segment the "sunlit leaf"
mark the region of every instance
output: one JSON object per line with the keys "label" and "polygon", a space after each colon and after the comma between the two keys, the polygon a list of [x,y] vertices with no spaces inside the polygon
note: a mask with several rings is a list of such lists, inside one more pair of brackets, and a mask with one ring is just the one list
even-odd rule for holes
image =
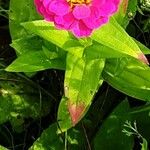
{"label": "sunlit leaf", "polygon": [[17,72],[31,72],[43,70],[48,69],[63,69],[64,71],[65,67],[65,63],[64,59],[57,57],[59,56],[55,53],[55,56],[53,55],[54,53],[51,52],[51,56],[50,57],[52,58],[48,58],[45,54],[43,50],[41,51],[34,51],[28,52],[25,54],[19,57],[10,65],[5,69],[6,71]]}
{"label": "sunlit leaf", "polygon": [[65,81],[64,85],[65,91],[65,98],[63,98],[61,103],[60,104],[58,112],[58,118],[60,126],[62,131],[64,131],[78,123],[83,116],[84,116],[92,101],[94,95],[97,89],[100,85],[103,82],[100,82],[100,76],[102,69],[103,71],[104,64],[104,60],[102,59],[89,60],[85,58],[80,58],[76,57],[73,55],[68,54],[67,59],[67,64],[65,76]]}
{"label": "sunlit leaf", "polygon": [[110,22],[94,32],[91,38],[99,43],[100,43],[111,48],[112,49],[114,49],[119,52],[136,58],[139,59],[144,62],[144,61],[146,62],[147,61],[140,49],[134,41],[125,31],[115,20],[114,18],[111,18]]}
{"label": "sunlit leaf", "polygon": [[0,150],[8,150],[8,149],[2,146],[0,146]]}
{"label": "sunlit leaf", "polygon": [[67,31],[63,30],[56,29],[52,23],[47,22],[43,20],[39,20],[39,21],[28,22],[22,23],[23,27],[32,33],[33,33],[45,39],[63,49],[70,52],[71,53],[77,56],[82,56],[82,51],[83,47],[80,42],[75,39],[76,38],[71,38],[71,37]]}

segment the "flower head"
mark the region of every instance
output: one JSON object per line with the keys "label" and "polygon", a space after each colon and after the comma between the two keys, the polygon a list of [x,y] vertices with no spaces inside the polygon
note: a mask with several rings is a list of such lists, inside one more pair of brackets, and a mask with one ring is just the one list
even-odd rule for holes
{"label": "flower head", "polygon": [[70,31],[77,37],[85,37],[90,36],[93,30],[108,22],[110,16],[117,11],[120,0],[34,0],[38,12],[43,16],[44,16],[45,20],[49,21],[54,22],[56,27],[60,29],[64,29]]}

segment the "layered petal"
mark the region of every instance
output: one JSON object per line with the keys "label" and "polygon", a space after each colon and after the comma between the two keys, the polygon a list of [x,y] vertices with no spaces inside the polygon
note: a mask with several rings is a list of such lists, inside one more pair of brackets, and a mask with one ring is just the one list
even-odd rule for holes
{"label": "layered petal", "polygon": [[89,7],[85,5],[78,5],[80,6],[75,6],[75,8],[73,10],[73,14],[75,18],[79,20],[82,19],[89,17],[91,13],[91,11],[90,7]]}
{"label": "layered petal", "polygon": [[75,1],[67,0],[34,0],[34,2],[36,6],[37,11],[43,16],[45,20],[54,22],[56,28],[63,29],[70,31],[77,37],[85,37],[90,36],[93,30],[100,27],[101,25],[105,24],[109,21],[109,17],[114,14],[117,10],[119,5],[120,0],[92,0],[87,2],[86,0],[81,1],[79,0],[73,0]]}
{"label": "layered petal", "polygon": [[69,13],[63,16],[56,16],[55,18],[55,22],[56,24],[59,28],[60,30],[60,28],[69,30],[71,25],[72,25],[75,20],[75,19],[72,13]]}
{"label": "layered petal", "polygon": [[66,3],[61,1],[55,0],[57,1],[53,0],[50,4],[49,6],[49,10],[59,16],[63,16],[67,14],[67,12],[68,14],[70,9],[67,2]]}
{"label": "layered petal", "polygon": [[74,22],[74,23],[71,28],[71,30],[76,37],[87,37],[91,35],[92,31],[93,30],[89,28],[81,21],[78,21]]}

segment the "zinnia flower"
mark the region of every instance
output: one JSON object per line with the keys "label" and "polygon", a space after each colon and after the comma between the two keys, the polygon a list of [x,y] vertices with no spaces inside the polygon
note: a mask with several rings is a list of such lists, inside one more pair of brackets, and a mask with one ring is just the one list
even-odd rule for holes
{"label": "zinnia flower", "polygon": [[120,0],[34,0],[38,12],[43,16],[44,16],[45,20],[48,21],[54,22],[55,26],[60,29],[64,29],[70,31],[77,37],[85,37],[90,36],[93,30],[108,22],[110,16],[117,11]]}

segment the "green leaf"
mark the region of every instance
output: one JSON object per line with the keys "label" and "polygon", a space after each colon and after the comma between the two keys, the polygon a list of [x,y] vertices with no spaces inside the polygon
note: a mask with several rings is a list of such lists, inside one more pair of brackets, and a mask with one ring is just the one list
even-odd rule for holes
{"label": "green leaf", "polygon": [[146,46],[135,39],[134,40],[144,54],[150,54],[150,49],[146,47]]}
{"label": "green leaf", "polygon": [[[100,43],[111,48],[120,53],[121,53],[134,57],[138,59],[140,59],[140,55],[143,55],[141,51],[137,45],[134,41],[125,31],[115,20],[114,18],[109,19],[111,20],[107,24],[103,26],[99,29],[94,32],[91,38],[99,43]],[[144,59],[146,59],[145,57]]]}
{"label": "green leaf", "polygon": [[131,150],[133,146],[133,138],[127,136],[122,132],[124,123],[126,120],[130,120],[130,116],[128,112],[129,112],[129,105],[127,101],[123,101],[110,115],[104,122],[101,127],[96,136],[94,140],[94,149],[97,150],[113,150],[111,149],[120,150]]}
{"label": "green leaf", "polygon": [[94,44],[90,46],[85,48],[84,53],[85,56],[89,59],[94,59],[109,58],[116,58],[125,57],[125,54],[119,52],[114,49],[112,49],[108,47],[101,44],[99,44],[95,42],[96,43],[92,43]]}
{"label": "green leaf", "polygon": [[150,104],[146,104],[143,106],[141,106],[133,108],[131,112],[133,114],[145,112],[147,111],[150,112]]}
{"label": "green leaf", "polygon": [[27,34],[27,33],[24,29],[20,24],[21,23],[26,21],[30,21],[39,19],[40,18],[36,10],[35,11],[34,1],[32,0],[22,0],[20,3],[20,0],[12,0],[10,1],[9,16],[9,25],[10,29],[11,37],[13,40],[18,39],[21,37],[25,37]]}
{"label": "green leaf", "polygon": [[61,30],[55,29],[54,25],[51,23],[47,22],[43,20],[41,20],[37,21],[25,22],[21,24],[24,28],[34,33],[35,34],[36,34],[45,39],[57,45],[58,46],[62,47],[65,43],[67,41],[71,38],[70,37],[67,31],[63,30]]}
{"label": "green leaf", "polygon": [[135,59],[131,58],[122,58],[120,59],[109,59],[106,64],[104,69],[103,76],[104,80],[105,80],[111,85],[115,88],[124,93],[133,97],[143,100],[149,101],[150,95],[150,77],[149,79],[150,73],[150,68],[146,65]]}
{"label": "green leaf", "polygon": [[61,135],[59,135],[56,133],[57,129],[57,124],[54,124],[52,125],[47,129],[44,131],[43,132],[41,136],[35,141],[33,145],[29,150],[63,150],[64,148],[63,139],[62,141]]}
{"label": "green leaf", "polygon": [[25,37],[15,40],[13,40],[11,45],[16,51],[18,55],[20,55],[24,54],[28,52],[41,50],[42,48],[43,43],[42,39],[38,38],[40,37],[34,36],[25,36]]}
{"label": "green leaf", "polygon": [[8,149],[0,145],[0,150],[8,150]]}
{"label": "green leaf", "polygon": [[103,81],[100,81],[100,75],[103,69],[104,65],[104,60],[102,59],[89,60],[85,58],[80,58],[73,56],[75,55],[68,54],[67,59],[67,64],[65,76],[65,81],[64,85],[65,91],[65,98],[62,98],[62,101],[59,106],[58,115],[59,124],[62,131],[65,131],[79,122],[79,121],[85,114],[90,105],[91,105],[92,99],[97,89]]}
{"label": "green leaf", "polygon": [[55,52],[55,56],[51,51],[51,55],[49,59],[47,56],[46,56],[44,51],[42,50],[38,51],[33,51],[25,53],[27,54],[22,55],[19,57],[10,65],[5,69],[6,71],[15,72],[32,72],[48,69],[54,68],[56,69],[60,69],[64,70],[65,68],[65,62],[63,58],[59,58],[57,54]]}
{"label": "green leaf", "polygon": [[[59,30],[55,28],[53,24],[45,21],[43,20],[38,20],[40,21],[35,21],[22,23],[22,26],[26,29],[32,33],[33,33],[41,37],[50,42],[51,42],[61,48],[77,56],[82,56],[83,50],[82,52],[83,47],[80,42],[73,38],[69,35],[68,31],[63,30]],[[77,50],[74,50],[75,49]]]}

